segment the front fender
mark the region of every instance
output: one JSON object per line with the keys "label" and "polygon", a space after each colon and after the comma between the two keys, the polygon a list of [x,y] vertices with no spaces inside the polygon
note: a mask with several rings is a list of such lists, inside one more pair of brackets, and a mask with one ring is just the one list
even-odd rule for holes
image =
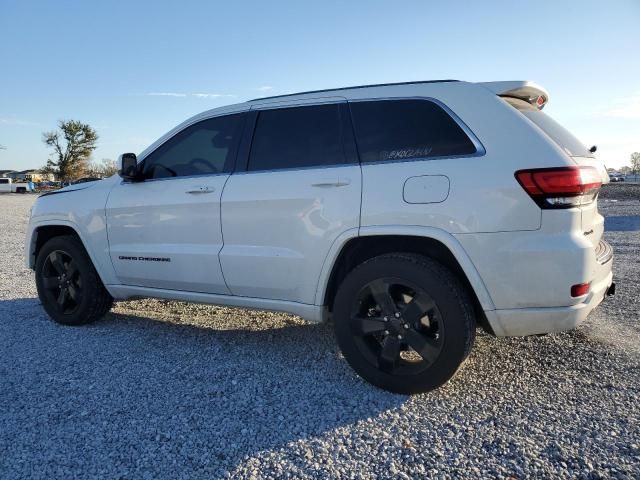
{"label": "front fender", "polygon": [[26,263],[29,268],[34,268],[35,260],[34,256],[38,229],[49,226],[61,226],[71,228],[78,236],[82,242],[98,274],[105,285],[118,283],[109,254],[105,208],[106,200],[114,183],[108,179],[98,182],[90,188],[77,189],[65,191],[59,191],[55,194],[42,196],[37,199],[33,207],[25,241],[25,251]]}
{"label": "front fender", "polygon": [[115,278],[115,272],[108,256],[108,244],[106,248],[106,255],[103,247],[96,251],[95,245],[89,240],[87,231],[76,223],[65,219],[49,219],[36,222],[30,222],[26,237],[25,246],[25,262],[28,269],[35,269],[35,251],[38,235],[38,230],[44,227],[52,226],[67,227],[73,230],[80,239],[92,262],[103,284],[116,283]]}

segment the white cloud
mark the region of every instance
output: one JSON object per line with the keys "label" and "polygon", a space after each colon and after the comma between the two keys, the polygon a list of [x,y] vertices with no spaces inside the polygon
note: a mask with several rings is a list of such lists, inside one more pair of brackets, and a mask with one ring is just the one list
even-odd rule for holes
{"label": "white cloud", "polygon": [[26,121],[14,118],[15,117],[0,117],[0,124],[2,125],[25,126],[38,126],[38,124],[34,122]]}
{"label": "white cloud", "polygon": [[144,95],[151,96],[176,97],[180,97],[182,98],[186,97],[207,98],[225,98],[234,97],[236,96],[231,94],[209,93],[192,93],[170,92],[151,92]]}
{"label": "white cloud", "polygon": [[631,119],[640,119],[640,95],[635,95],[618,101],[617,101],[614,106],[603,112],[604,116]]}
{"label": "white cloud", "polygon": [[235,97],[235,95],[231,94],[208,93],[194,93],[193,96],[201,98],[224,98]]}
{"label": "white cloud", "polygon": [[262,87],[257,87],[256,90],[262,92],[267,92],[272,90],[274,88],[271,86],[260,86]]}
{"label": "white cloud", "polygon": [[153,93],[148,93],[145,95],[150,96],[159,96],[178,97],[185,97],[188,95],[184,93],[166,92],[151,92]]}

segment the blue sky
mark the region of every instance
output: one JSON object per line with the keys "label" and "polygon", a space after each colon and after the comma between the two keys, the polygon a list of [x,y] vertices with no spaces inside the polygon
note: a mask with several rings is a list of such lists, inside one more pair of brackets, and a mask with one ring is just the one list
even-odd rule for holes
{"label": "blue sky", "polygon": [[547,111],[589,145],[598,144],[598,154],[610,167],[626,164],[632,151],[640,151],[640,0],[585,1],[454,1],[438,2],[384,1],[320,2],[286,1],[279,2],[211,1],[151,2],[117,1],[113,2],[0,0],[0,145],[0,169],[41,167],[49,155],[41,140],[41,132],[54,128],[58,119],[77,119],[95,126],[101,138],[94,159],[113,158],[125,151],[139,152],[158,137],[193,113],[259,96],[361,84],[447,78],[476,81],[529,79],[542,85],[551,93]]}

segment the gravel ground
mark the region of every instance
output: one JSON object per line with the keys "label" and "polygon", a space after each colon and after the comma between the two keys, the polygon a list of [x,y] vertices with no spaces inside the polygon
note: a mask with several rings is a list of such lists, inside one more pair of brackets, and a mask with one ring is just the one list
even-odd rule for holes
{"label": "gravel ground", "polygon": [[436,392],[410,397],[385,393],[361,381],[339,356],[330,327],[308,324],[287,315],[151,300],[119,303],[103,321],[89,327],[61,327],[48,320],[39,305],[31,272],[23,266],[22,245],[32,196],[0,195],[0,478],[8,478],[377,478],[521,478],[532,477],[591,478],[640,478],[640,327],[637,298],[640,291],[640,200],[623,187],[614,186],[620,194],[604,194],[600,209],[607,215],[607,238],[614,246],[617,295],[609,299],[576,331],[542,337],[497,339],[481,333],[469,359],[453,380]]}

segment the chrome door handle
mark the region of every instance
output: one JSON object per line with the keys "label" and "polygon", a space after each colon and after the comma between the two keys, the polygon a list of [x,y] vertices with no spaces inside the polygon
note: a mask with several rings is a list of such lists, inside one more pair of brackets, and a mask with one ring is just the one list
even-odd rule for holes
{"label": "chrome door handle", "polygon": [[201,194],[214,193],[216,188],[204,186],[199,186],[201,187],[194,187],[194,189],[186,191],[186,193],[191,194]]}
{"label": "chrome door handle", "polygon": [[340,187],[349,185],[351,183],[350,179],[339,179],[334,181],[330,181],[320,182],[312,184],[313,187],[323,188]]}

